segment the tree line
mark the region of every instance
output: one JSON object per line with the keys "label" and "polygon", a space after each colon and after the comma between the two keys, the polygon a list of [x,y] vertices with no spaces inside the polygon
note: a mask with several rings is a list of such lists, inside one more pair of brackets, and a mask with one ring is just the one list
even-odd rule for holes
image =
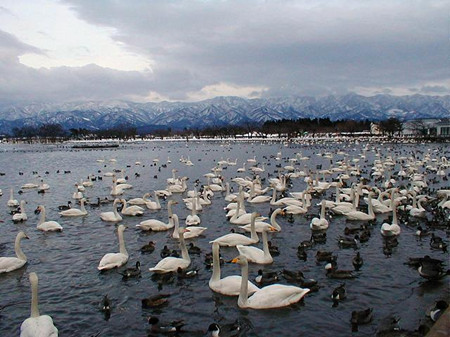
{"label": "tree line", "polygon": [[[60,124],[43,124],[37,127],[27,126],[14,128],[11,135],[15,138],[30,138],[37,137],[56,140],[59,139],[102,139],[106,138],[123,139],[129,139],[141,136],[146,136],[160,138],[175,136],[186,138],[193,138],[212,137],[216,138],[235,137],[242,135],[257,135],[263,137],[270,135],[276,135],[290,138],[302,136],[308,134],[338,133],[353,134],[360,132],[367,132],[371,130],[371,121],[367,120],[360,121],[350,120],[343,120],[333,121],[328,118],[317,118],[313,119],[304,118],[293,120],[285,119],[273,121],[267,121],[262,124],[257,124],[249,122],[239,125],[216,126],[201,128],[195,128],[173,129],[169,127],[165,127],[157,128],[151,131],[147,131],[142,135],[136,127],[123,124],[113,128],[96,130],[91,130],[84,128],[71,128],[67,130]],[[402,122],[395,118],[379,122],[378,127],[381,133],[386,135],[393,136],[402,132]]]}

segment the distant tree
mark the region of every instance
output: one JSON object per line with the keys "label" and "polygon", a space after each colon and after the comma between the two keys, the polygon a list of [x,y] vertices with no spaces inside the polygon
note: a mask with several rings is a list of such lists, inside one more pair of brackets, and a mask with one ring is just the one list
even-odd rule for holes
{"label": "distant tree", "polygon": [[424,121],[422,120],[415,120],[410,123],[412,131],[418,136],[426,136],[428,132],[428,129]]}
{"label": "distant tree", "polygon": [[388,119],[380,122],[380,129],[384,134],[388,134],[391,137],[395,135],[395,133],[399,134],[401,133],[403,129],[403,125],[401,121],[395,118],[390,118]]}

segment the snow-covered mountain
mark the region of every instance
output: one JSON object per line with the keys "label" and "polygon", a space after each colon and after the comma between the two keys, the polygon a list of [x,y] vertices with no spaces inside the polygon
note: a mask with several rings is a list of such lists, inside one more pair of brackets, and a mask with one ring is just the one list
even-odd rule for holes
{"label": "snow-covered mountain", "polygon": [[66,129],[74,128],[99,129],[113,128],[119,125],[126,125],[142,128],[153,126],[153,128],[198,128],[255,123],[259,124],[269,120],[308,118],[329,118],[333,120],[351,119],[356,120],[381,120],[393,117],[403,120],[423,118],[448,118],[450,114],[450,96],[428,96],[422,95],[402,96],[380,95],[369,97],[353,94],[343,96],[311,97],[295,97],[260,99],[247,99],[236,97],[220,97],[198,102],[180,102],[138,103],[123,101],[93,102],[73,102],[60,104],[50,103],[37,103],[22,105],[0,105],[0,133],[10,133],[14,127],[33,126],[49,123],[59,123]]}

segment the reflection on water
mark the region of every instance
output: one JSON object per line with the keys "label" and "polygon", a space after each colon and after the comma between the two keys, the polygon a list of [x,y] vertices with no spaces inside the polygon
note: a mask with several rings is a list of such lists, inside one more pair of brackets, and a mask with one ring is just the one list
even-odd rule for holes
{"label": "reflection on water", "polygon": [[[19,230],[25,231],[31,239],[21,244],[29,263],[22,269],[0,276],[0,330],[2,336],[18,336],[21,322],[30,315],[30,293],[28,273],[34,271],[39,275],[39,300],[41,313],[51,315],[62,336],[144,336],[148,330],[147,317],[157,315],[164,322],[184,318],[189,335],[204,335],[210,323],[227,324],[239,319],[246,326],[247,336],[349,336],[351,332],[350,319],[352,311],[373,307],[374,322],[359,328],[358,336],[373,336],[381,319],[393,313],[401,318],[401,327],[414,331],[425,319],[425,311],[439,298],[449,298],[449,278],[436,282],[426,281],[412,268],[404,264],[411,257],[428,255],[448,262],[448,253],[429,249],[429,237],[418,241],[414,235],[416,226],[402,226],[402,232],[390,258],[383,255],[383,240],[378,229],[387,216],[379,215],[372,226],[370,239],[357,247],[365,262],[355,279],[345,280],[348,297],[333,309],[330,295],[343,280],[327,279],[323,263],[316,263],[315,255],[318,250],[332,251],[338,256],[339,269],[353,269],[351,261],[356,252],[352,249],[339,249],[337,239],[349,223],[341,216],[328,217],[330,222],[326,242],[307,249],[307,261],[297,259],[297,245],[311,236],[309,225],[312,217],[320,213],[319,203],[323,197],[333,201],[335,189],[329,189],[322,195],[315,195],[307,215],[294,215],[294,223],[283,217],[278,218],[283,231],[271,235],[270,240],[280,248],[280,255],[275,257],[272,265],[264,266],[250,265],[250,277],[254,278],[261,267],[264,271],[302,270],[307,278],[315,278],[320,286],[319,291],[306,295],[304,302],[287,308],[261,311],[238,309],[236,298],[222,296],[209,291],[208,282],[212,271],[203,264],[205,255],[211,251],[209,241],[228,232],[232,227],[225,218],[224,208],[228,203],[220,192],[215,192],[211,204],[201,212],[202,226],[209,227],[203,236],[192,241],[202,250],[200,255],[191,255],[192,267],[198,269],[198,276],[191,279],[173,278],[167,282],[156,282],[148,270],[161,259],[159,253],[165,244],[171,249],[178,249],[177,243],[168,232],[147,233],[136,229],[136,224],[145,219],[155,218],[167,222],[167,200],[161,200],[162,210],[154,211],[146,209],[143,218],[125,217],[121,223],[127,226],[124,236],[129,256],[128,268],[140,260],[142,267],[142,278],[124,280],[116,270],[99,273],[96,267],[104,253],[118,251],[116,224],[100,221],[99,212],[112,211],[112,204],[103,204],[96,208],[87,207],[88,215],[80,218],[59,217],[57,206],[67,204],[75,190],[75,183],[91,175],[102,178],[86,189],[85,195],[92,201],[110,196],[111,178],[103,173],[123,169],[133,187],[124,194],[127,199],[141,197],[148,192],[166,187],[166,179],[172,177],[172,169],[178,169],[178,175],[188,177],[188,188],[193,189],[195,183],[207,184],[204,175],[216,167],[219,160],[237,160],[237,166],[224,166],[221,173],[229,183],[236,176],[251,176],[251,172],[236,173],[247,159],[255,157],[260,167],[264,162],[263,187],[268,186],[268,179],[277,176],[282,166],[293,164],[299,170],[325,169],[337,166],[339,161],[360,165],[362,174],[372,186],[371,169],[375,160],[390,156],[422,159],[428,152],[430,159],[427,165],[434,165],[443,156],[449,156],[448,148],[438,144],[415,145],[317,144],[302,145],[258,142],[232,144],[184,142],[133,144],[110,150],[75,150],[58,146],[22,145],[0,145],[0,152],[0,187],[4,193],[0,200],[0,256],[14,256],[14,238]],[[13,225],[6,204],[11,186],[18,200],[26,200],[27,222]],[[32,212],[39,204],[46,205],[48,220],[57,220],[64,228],[63,233],[43,233],[36,230],[38,216]],[[159,293],[170,294],[167,305],[151,309],[143,309],[140,300]],[[18,192],[24,183],[40,183],[42,179],[51,186],[47,193],[38,194],[35,189]],[[174,208],[182,224],[189,213],[182,200],[186,194],[171,197],[179,202]],[[427,177],[430,189],[449,188],[448,182],[430,172]],[[246,203],[247,212],[256,211],[267,216],[272,205]],[[111,300],[111,314],[108,320],[99,308],[105,293]],[[303,191],[306,187],[304,177],[291,180],[288,191]],[[226,262],[222,267],[222,276],[241,273],[238,266]],[[235,248],[221,248],[222,257],[227,262],[237,255]],[[139,248],[151,240],[157,244],[152,254],[142,254]],[[310,159],[289,161],[297,152]],[[178,160],[189,157],[194,166],[186,166]],[[398,172],[402,159],[385,174]],[[449,242],[443,228],[433,231]],[[399,180],[397,186],[407,185],[409,181]],[[356,182],[358,178],[352,175],[348,183]],[[339,173],[335,172],[326,179],[336,178]],[[279,160],[274,159],[279,151],[283,155]],[[333,156],[317,156],[329,151]],[[423,173],[425,165],[419,165],[418,171]],[[231,183],[236,193],[237,184]]]}

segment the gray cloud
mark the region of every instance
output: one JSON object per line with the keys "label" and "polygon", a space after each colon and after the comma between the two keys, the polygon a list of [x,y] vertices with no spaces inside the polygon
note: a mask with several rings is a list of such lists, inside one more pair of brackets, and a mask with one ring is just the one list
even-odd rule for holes
{"label": "gray cloud", "polygon": [[[115,39],[126,45],[129,50],[147,56],[154,61],[153,73],[144,73],[115,71],[94,66],[45,70],[31,70],[15,63],[15,70],[30,80],[29,92],[41,91],[41,95],[62,99],[109,98],[144,97],[151,91],[172,99],[188,99],[188,94],[219,83],[228,83],[238,86],[266,88],[265,96],[339,94],[368,88],[364,91],[395,93],[397,89],[420,88],[424,94],[429,86],[450,86],[448,27],[448,14],[450,7],[448,1],[433,0],[412,2],[399,0],[284,1],[240,0],[206,1],[194,0],[113,2],[104,0],[66,0],[78,17],[92,24],[114,27],[116,31]],[[49,85],[51,90],[31,88],[42,79]],[[24,51],[19,48],[13,50],[12,59]]]}

